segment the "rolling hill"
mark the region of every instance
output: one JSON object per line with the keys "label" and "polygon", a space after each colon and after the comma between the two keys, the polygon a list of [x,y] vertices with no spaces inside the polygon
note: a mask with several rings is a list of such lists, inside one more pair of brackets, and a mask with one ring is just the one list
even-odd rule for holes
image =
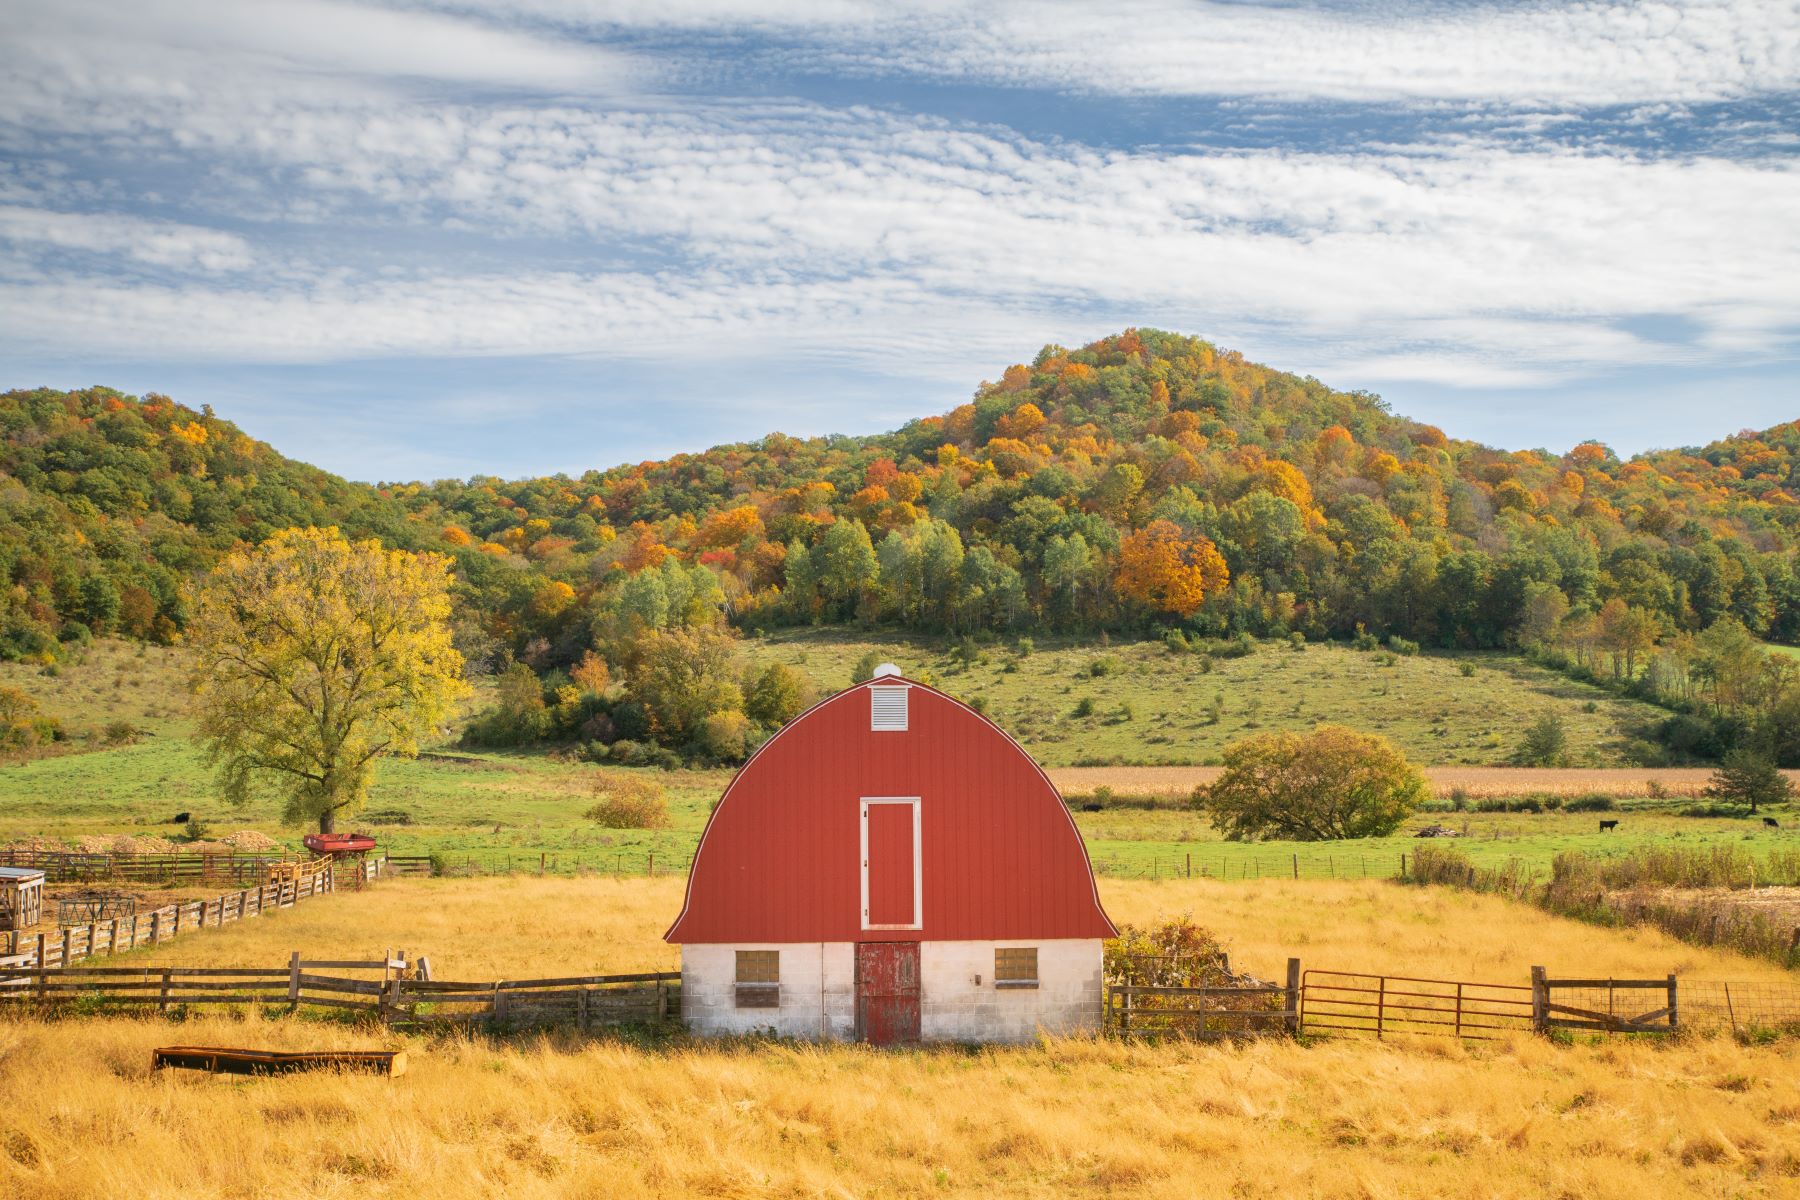
{"label": "rolling hill", "polygon": [[1794,572],[1797,425],[1623,461],[1595,442],[1561,452],[1493,450],[1393,414],[1378,398],[1261,366],[1193,337],[1131,329],[1075,351],[1053,346],[978,387],[969,403],[876,437],[766,438],[572,477],[363,485],[289,459],[216,416],[153,394],[138,399],[107,390],[7,392],[0,410],[0,656],[52,658],[59,642],[110,632],[170,641],[184,623],[181,582],[228,548],[289,524],[330,523],[401,546],[455,555],[466,617],[461,639],[471,655],[556,672],[596,646],[610,619],[653,625],[720,617],[745,630],[846,621],[933,634],[1178,630],[1193,636],[1393,637],[1453,648],[1493,648],[1553,639],[1563,621],[1620,600],[1665,637],[1706,628],[1728,616],[1771,641],[1800,641],[1800,583]]}

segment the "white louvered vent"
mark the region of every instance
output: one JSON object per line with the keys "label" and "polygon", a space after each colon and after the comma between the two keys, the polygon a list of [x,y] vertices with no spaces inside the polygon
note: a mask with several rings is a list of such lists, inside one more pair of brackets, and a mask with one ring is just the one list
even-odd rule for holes
{"label": "white louvered vent", "polygon": [[871,707],[871,731],[906,731],[908,727],[908,698],[909,688],[902,686],[885,685],[870,687]]}

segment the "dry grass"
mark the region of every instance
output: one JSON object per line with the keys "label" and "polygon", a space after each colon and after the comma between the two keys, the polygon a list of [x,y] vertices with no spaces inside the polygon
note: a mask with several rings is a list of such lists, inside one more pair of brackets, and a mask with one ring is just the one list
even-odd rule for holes
{"label": "dry grass", "polygon": [[[1433,766],[1421,768],[1436,795],[1445,796],[1457,788],[1473,799],[1533,795],[1577,796],[1596,792],[1617,798],[1645,798],[1660,795],[1697,796],[1706,788],[1712,768],[1554,768]],[[1054,782],[1064,794],[1086,794],[1101,786],[1130,795],[1188,795],[1196,785],[1212,783],[1223,770],[1218,767],[1061,767],[1048,770]],[[1800,771],[1787,771],[1788,776],[1800,784]]]}
{"label": "dry grass", "polygon": [[[1653,931],[1607,931],[1499,898],[1454,889],[1405,887],[1380,881],[1156,881],[1101,879],[1102,899],[1115,920],[1142,925],[1184,911],[1220,934],[1238,966],[1279,979],[1290,954],[1313,967],[1524,983],[1533,963],[1561,971],[1659,978],[1671,971],[1720,978],[1773,981],[1788,978],[1780,969],[1731,954],[1692,947]],[[361,893],[346,891],[262,918],[182,937],[147,953],[154,961],[191,966],[281,965],[296,947],[310,957],[366,957],[394,947],[429,955],[438,977],[482,980],[677,968],[679,953],[659,940],[683,901],[683,879],[514,877],[483,879],[394,880]]]}
{"label": "dry grass", "polygon": [[[675,1043],[659,1048],[568,1038],[517,1042],[409,1039],[324,1021],[207,1016],[175,1027],[156,1018],[0,1022],[0,1194],[31,1200],[124,1195],[145,1200],[227,1197],[661,1197],[1030,1196],[1553,1197],[1636,1200],[1697,1196],[1789,1197],[1800,1185],[1800,1042],[1746,1049],[1726,1039],[1560,1046],[1526,1038],[1472,1050],[1453,1043],[1153,1047],[1074,1039],[1018,1049],[874,1052],[852,1047]],[[1679,970],[1740,979],[1779,979],[1781,972],[1651,935],[1598,930],[1489,897],[1381,884],[1102,881],[1114,917],[1137,922],[1188,909],[1227,936],[1238,964],[1271,971],[1291,952],[1320,967],[1396,969],[1418,959],[1449,973],[1511,981],[1533,961],[1619,975]],[[431,953],[444,975],[486,976],[672,965],[658,935],[680,900],[680,880],[522,879],[399,881],[163,946],[155,958],[189,963],[276,960],[292,948],[346,951],[402,945]],[[359,1046],[398,1040],[409,1047],[413,1069],[399,1081],[324,1075],[245,1081],[147,1069],[151,1047],[185,1041],[294,1049]]]}
{"label": "dry grass", "polygon": [[[321,1076],[244,1081],[148,1071],[149,1050],[173,1031],[149,1021],[0,1025],[0,1187],[18,1198],[205,1197],[673,1197],[1018,1196],[1565,1197],[1589,1200],[1792,1195],[1800,1182],[1800,1107],[1791,1080],[1800,1060],[1795,1044],[1746,1053],[1729,1042],[1560,1048],[1530,1039],[1476,1052],[1451,1044],[1151,1048],[1090,1041],[1055,1041],[1022,1050],[887,1053],[801,1046],[706,1045],[648,1051],[616,1044],[537,1040],[510,1047],[461,1040],[411,1044],[412,1073],[397,1081]],[[179,1030],[182,1040],[298,1047],[365,1045],[369,1037],[326,1025],[207,1018]]]}

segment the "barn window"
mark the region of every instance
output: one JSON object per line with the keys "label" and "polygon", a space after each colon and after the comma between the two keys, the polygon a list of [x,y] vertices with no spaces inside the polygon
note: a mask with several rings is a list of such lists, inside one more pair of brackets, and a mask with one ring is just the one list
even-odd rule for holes
{"label": "barn window", "polygon": [[995,967],[994,974],[995,986],[999,988],[1035,988],[1039,985],[1037,949],[1033,948],[997,948],[995,952]]}
{"label": "barn window", "polygon": [[736,955],[736,971],[735,982],[736,1006],[740,1008],[773,1008],[779,1006],[779,950],[737,950]]}
{"label": "barn window", "polygon": [[909,687],[891,686],[870,687],[871,707],[871,731],[906,731],[908,727],[908,699]]}

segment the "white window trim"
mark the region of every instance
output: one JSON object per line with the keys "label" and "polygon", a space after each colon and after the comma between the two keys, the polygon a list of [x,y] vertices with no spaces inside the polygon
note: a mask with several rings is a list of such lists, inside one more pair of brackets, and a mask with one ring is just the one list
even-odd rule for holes
{"label": "white window trim", "polygon": [[[922,930],[922,839],[921,802],[920,797],[862,797],[860,806],[861,894],[861,929],[865,931],[886,930]],[[877,804],[906,804],[912,806],[914,911],[912,922],[907,924],[871,924],[869,920],[870,908],[869,879],[869,808]]]}

